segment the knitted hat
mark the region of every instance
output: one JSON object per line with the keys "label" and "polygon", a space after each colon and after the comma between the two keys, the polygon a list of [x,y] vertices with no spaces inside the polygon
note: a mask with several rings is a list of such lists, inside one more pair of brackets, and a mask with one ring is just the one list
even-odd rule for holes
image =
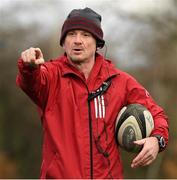
{"label": "knitted hat", "polygon": [[101,48],[104,46],[105,42],[103,39],[103,32],[101,28],[101,16],[91,9],[89,8],[86,8],[82,9],[75,9],[71,11],[64,23],[62,27],[60,40],[60,44],[62,47],[65,38],[68,31],[76,29],[79,29],[87,31],[91,33],[95,38],[97,43],[97,47]]}

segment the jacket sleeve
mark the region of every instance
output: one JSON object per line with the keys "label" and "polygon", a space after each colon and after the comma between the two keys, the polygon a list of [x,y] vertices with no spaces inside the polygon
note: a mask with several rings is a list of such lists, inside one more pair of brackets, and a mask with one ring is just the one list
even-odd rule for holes
{"label": "jacket sleeve", "polygon": [[19,72],[16,78],[16,84],[31,98],[34,103],[38,105],[39,108],[41,109],[45,108],[46,103],[49,91],[49,88],[50,78],[46,69],[45,66],[41,65],[36,68],[28,66],[23,63],[22,59],[19,59],[18,64]]}
{"label": "jacket sleeve", "polygon": [[127,100],[127,104],[136,103],[138,103],[144,105],[151,113],[153,117],[154,121],[154,129],[151,134],[152,135],[160,135],[164,137],[165,139],[166,145],[167,145],[169,137],[169,130],[168,119],[163,109],[159,106],[156,103],[145,88],[134,79],[131,76],[127,82],[127,95],[128,93]]}

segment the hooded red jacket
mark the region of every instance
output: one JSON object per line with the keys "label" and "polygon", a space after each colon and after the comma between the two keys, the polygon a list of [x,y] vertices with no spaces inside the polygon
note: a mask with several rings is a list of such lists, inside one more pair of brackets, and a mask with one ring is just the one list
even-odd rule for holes
{"label": "hooded red jacket", "polygon": [[[100,55],[96,54],[96,59],[95,64],[87,81],[83,74],[70,64],[66,56],[59,57],[58,59],[44,63],[35,69],[24,65],[21,59],[19,62],[19,73],[17,77],[17,83],[30,98],[37,104],[40,109],[44,135],[43,140],[43,158],[41,168],[41,178],[122,178],[122,164],[120,159],[120,155],[118,147],[116,143],[114,134],[116,117],[123,106],[133,103],[139,103],[147,107],[151,112],[154,118],[155,128],[152,134],[159,134],[164,136],[167,144],[168,140],[168,125],[167,118],[161,108],[157,106],[145,89],[132,77],[126,73],[116,69],[110,61],[105,59]],[[106,93],[101,94],[98,93],[105,88]],[[97,92],[99,95],[94,97]]]}

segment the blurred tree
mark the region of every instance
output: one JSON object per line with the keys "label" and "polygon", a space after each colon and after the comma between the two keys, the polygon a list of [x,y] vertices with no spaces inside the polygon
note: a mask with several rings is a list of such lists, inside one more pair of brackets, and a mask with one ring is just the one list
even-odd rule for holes
{"label": "blurred tree", "polygon": [[[120,2],[107,4],[105,11],[109,14],[116,14],[113,19],[108,20],[113,22],[107,28],[115,29],[113,37],[112,30],[107,37],[109,43],[108,47],[109,51],[108,55],[114,59],[118,67],[130,73],[142,84],[146,87],[158,104],[164,108],[170,120],[170,139],[168,149],[159,155],[156,161],[148,167],[144,167],[139,169],[131,169],[130,167],[131,161],[135,155],[122,151],[125,178],[177,178],[177,171],[176,173],[177,162],[174,158],[176,155],[176,146],[172,145],[176,140],[177,136],[176,128],[177,129],[176,119],[177,115],[176,113],[177,99],[176,93],[177,85],[177,64],[176,60],[177,54],[177,4],[175,0],[171,0],[166,4],[169,6],[164,6],[162,10],[157,9],[157,11],[135,12],[132,6],[132,11],[128,12],[122,11]],[[102,3],[102,10],[105,5],[106,4]],[[138,1],[134,1],[136,4]],[[157,1],[153,3],[158,3]]]}
{"label": "blurred tree", "polygon": [[[61,6],[56,6],[58,1],[53,1],[46,0],[42,2],[32,0],[27,3],[23,3],[19,0],[7,9],[1,9],[0,16],[0,21],[1,25],[0,32],[0,66],[1,70],[0,83],[0,178],[38,178],[39,176],[41,153],[42,130],[36,107],[21,90],[16,87],[15,82],[17,71],[17,60],[23,50],[32,46],[41,48],[44,54],[45,59],[53,58],[62,53],[61,48],[59,48],[59,20],[52,25],[52,20],[56,18],[52,13],[58,8],[62,17],[63,10],[63,0],[58,3]],[[98,4],[101,14],[105,15],[103,21],[106,25],[105,30],[107,33],[105,37],[107,42],[108,51],[106,56],[113,58],[117,66],[127,71],[138,79],[147,89],[158,103],[165,109],[170,120],[170,131],[171,137],[168,149],[158,157],[157,161],[150,166],[138,169],[131,169],[130,166],[131,161],[135,155],[122,151],[125,178],[177,178],[177,174],[176,170],[177,166],[176,156],[177,154],[177,146],[175,144],[177,136],[177,125],[176,120],[177,116],[176,112],[177,100],[176,92],[177,86],[177,73],[176,69],[177,45],[177,2],[174,0],[168,0],[170,10],[159,14],[158,12],[151,14],[146,14],[130,13],[123,11],[120,7],[120,2],[110,1],[110,3],[102,1]],[[43,11],[50,12],[46,15]]]}
{"label": "blurred tree", "polygon": [[[41,35],[41,24],[31,19],[24,19],[28,21],[26,25],[25,25],[18,19],[17,14],[21,12],[22,9],[28,8],[28,11],[34,12],[34,9],[43,6],[42,8],[48,8],[48,1],[41,3],[35,1],[35,6],[30,6],[26,7],[21,4],[15,4],[8,9],[1,11],[0,17],[0,21],[3,25],[0,30],[0,66],[1,70],[0,83],[0,150],[0,178],[39,178],[41,158],[42,130],[39,117],[37,113],[36,107],[22,91],[16,87],[15,81],[17,73],[17,61],[20,56],[20,53],[25,49],[31,46],[36,47],[40,47],[42,50],[46,59],[51,58],[51,45],[54,44],[59,47],[58,41],[59,37],[56,36],[55,41],[53,38],[53,29],[51,26],[51,34],[45,32],[44,30]],[[60,54],[60,49],[55,48],[56,53]]]}

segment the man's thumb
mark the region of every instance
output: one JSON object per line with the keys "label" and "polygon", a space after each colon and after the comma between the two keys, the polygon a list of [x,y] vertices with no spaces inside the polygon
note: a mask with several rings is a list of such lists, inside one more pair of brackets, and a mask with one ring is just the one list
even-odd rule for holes
{"label": "man's thumb", "polygon": [[41,49],[37,48],[35,48],[35,52],[36,60],[41,59],[43,59],[43,55]]}
{"label": "man's thumb", "polygon": [[134,141],[134,144],[141,145],[143,145],[144,144],[146,140],[145,139],[141,139],[141,140]]}
{"label": "man's thumb", "polygon": [[44,63],[44,59],[42,58],[38,59],[36,59],[35,63],[36,65],[43,64]]}

